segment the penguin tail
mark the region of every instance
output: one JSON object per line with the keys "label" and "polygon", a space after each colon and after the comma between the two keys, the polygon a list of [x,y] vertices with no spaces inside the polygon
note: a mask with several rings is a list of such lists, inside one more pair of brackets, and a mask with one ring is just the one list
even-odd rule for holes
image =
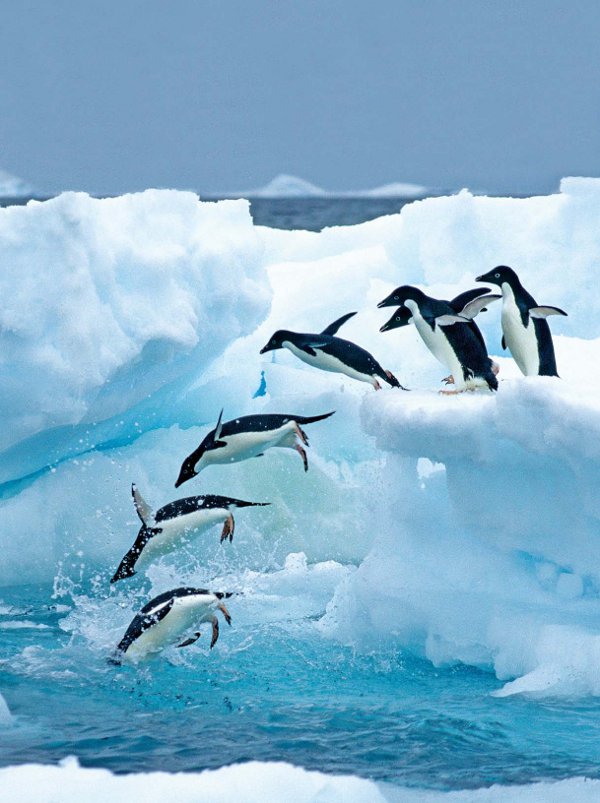
{"label": "penguin tail", "polygon": [[398,388],[407,391],[408,389],[401,384],[395,376],[388,370],[383,369],[383,373],[382,378],[392,387]]}
{"label": "penguin tail", "polygon": [[239,508],[243,507],[252,506],[268,506],[273,503],[267,502],[252,502],[241,500],[236,500],[235,507],[239,507]]}
{"label": "penguin tail", "polygon": [[485,380],[488,386],[491,391],[497,391],[499,386],[498,380],[495,374],[491,371],[484,376]]}
{"label": "penguin tail", "polygon": [[293,416],[293,420],[294,420],[299,424],[304,424],[312,423],[318,421],[323,420],[333,415],[336,411],[332,411],[325,414],[318,415],[305,417],[303,416]]}

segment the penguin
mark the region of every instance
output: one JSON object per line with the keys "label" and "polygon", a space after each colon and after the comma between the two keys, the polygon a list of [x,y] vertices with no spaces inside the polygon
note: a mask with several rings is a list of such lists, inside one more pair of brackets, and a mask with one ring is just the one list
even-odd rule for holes
{"label": "penguin", "polygon": [[224,522],[220,540],[233,540],[235,524],[230,507],[265,506],[271,503],[256,503],[215,495],[208,495],[189,497],[177,500],[162,507],[154,514],[141,495],[134,483],[131,489],[135,507],[142,524],[134,543],[123,558],[110,582],[113,583],[136,574],[136,564],[141,563],[146,565],[155,558],[172,551],[192,533],[197,534],[208,529],[215,523]]}
{"label": "penguin", "polygon": [[[205,622],[212,622],[212,635],[210,648],[214,648],[219,636],[219,624],[214,610],[219,610],[223,615],[227,623],[231,626],[231,616],[221,600],[232,596],[233,592],[212,592],[208,590],[190,587],[181,587],[160,594],[147,603],[134,618],[117,646],[114,654],[109,660],[112,664],[119,665],[124,662],[136,663],[157,653],[166,647],[175,644],[181,648],[193,644],[200,636],[199,625]],[[185,637],[189,631],[193,631],[189,636]]]}
{"label": "penguin", "polygon": [[550,328],[546,319],[550,315],[568,315],[563,310],[557,307],[538,304],[522,285],[515,271],[507,266],[498,266],[475,280],[493,283],[501,288],[503,297],[501,320],[503,333],[502,340],[502,349],[508,348],[522,373],[527,376],[558,376],[554,348]]}
{"label": "penguin", "polygon": [[[378,304],[379,308],[397,305],[406,307],[411,314],[409,319],[406,313],[396,313],[379,331],[388,331],[393,328],[406,325],[412,320],[428,348],[441,363],[450,369],[451,375],[446,381],[454,383],[456,393],[483,385],[494,391],[498,388],[494,362],[489,358],[481,332],[473,330],[473,317],[489,303],[499,297],[486,296],[469,291],[458,296],[452,303],[430,297],[416,287],[405,285],[398,288]],[[462,305],[461,314],[457,313],[455,308]]]}
{"label": "penguin", "polygon": [[279,330],[274,333],[266,345],[260,350],[261,354],[277,349],[286,348],[303,361],[321,370],[345,374],[354,379],[371,384],[377,390],[381,389],[380,378],[392,387],[406,390],[391,372],[384,369],[369,352],[352,342],[335,336],[339,328],[357,313],[351,311],[329,325],[320,333],[299,333],[286,330]]}
{"label": "penguin", "polygon": [[176,488],[196,475],[211,464],[226,464],[262,456],[266,450],[272,447],[278,447],[294,449],[299,453],[303,461],[305,471],[308,470],[307,454],[302,444],[308,446],[308,438],[301,426],[331,417],[335,411],[320,415],[307,417],[295,415],[273,414],[264,414],[244,416],[222,423],[222,409],[216,427],[208,434],[194,451],[183,460],[178,478],[175,484]]}

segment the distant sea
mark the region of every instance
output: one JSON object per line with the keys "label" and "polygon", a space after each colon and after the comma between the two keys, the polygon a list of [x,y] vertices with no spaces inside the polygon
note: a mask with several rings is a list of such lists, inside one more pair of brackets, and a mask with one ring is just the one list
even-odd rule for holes
{"label": "distant sea", "polygon": [[[258,225],[288,230],[301,229],[313,231],[319,231],[326,227],[357,224],[383,216],[397,213],[406,204],[412,202],[416,198],[368,197],[284,197],[280,198],[251,198],[251,212],[254,222]],[[0,206],[23,205],[33,198],[27,197],[8,198],[0,198]],[[215,201],[223,198],[202,196],[202,200]],[[35,200],[47,200],[36,195]]]}

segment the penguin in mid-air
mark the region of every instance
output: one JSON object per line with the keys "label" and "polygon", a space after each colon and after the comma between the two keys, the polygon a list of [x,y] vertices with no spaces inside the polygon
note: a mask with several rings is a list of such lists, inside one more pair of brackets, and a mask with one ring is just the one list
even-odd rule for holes
{"label": "penguin in mid-air", "polygon": [[558,376],[554,348],[550,328],[546,319],[550,315],[568,315],[563,310],[557,307],[538,304],[522,285],[515,271],[507,266],[499,266],[476,278],[476,280],[497,284],[501,289],[503,298],[501,320],[503,333],[502,340],[502,349],[508,348],[522,373],[527,376],[537,375],[550,376]]}
{"label": "penguin in mid-air", "polygon": [[135,484],[132,484],[132,494],[136,510],[142,524],[134,543],[123,558],[110,582],[114,583],[119,580],[133,576],[136,572],[136,565],[141,564],[146,565],[154,559],[173,550],[193,533],[197,535],[217,523],[224,522],[221,538],[221,543],[228,538],[232,542],[235,526],[234,519],[230,509],[234,507],[263,506],[271,503],[255,503],[217,495],[208,495],[189,497],[177,500],[162,507],[154,514],[141,495]]}
{"label": "penguin in mid-air", "polygon": [[267,449],[274,447],[290,448],[296,450],[303,460],[304,470],[308,470],[307,455],[303,445],[308,446],[308,438],[301,426],[331,417],[335,411],[320,415],[308,417],[296,415],[272,414],[263,414],[244,416],[222,423],[222,409],[216,427],[208,434],[194,451],[183,461],[178,478],[175,484],[176,488],[199,473],[211,464],[226,464],[262,456]]}
{"label": "penguin in mid-air", "polygon": [[268,342],[261,350],[261,354],[277,349],[286,348],[302,361],[322,370],[344,374],[354,379],[371,384],[377,390],[381,389],[380,379],[393,387],[405,389],[391,372],[384,369],[370,353],[352,342],[335,336],[339,328],[357,313],[351,312],[341,317],[329,325],[320,333],[299,333],[286,330],[279,330],[274,333]]}
{"label": "penguin in mid-air", "polygon": [[171,645],[175,645],[181,648],[194,643],[202,634],[197,628],[203,623],[208,622],[212,623],[212,636],[210,648],[214,647],[219,635],[219,626],[215,610],[219,610],[223,615],[227,623],[231,625],[231,616],[221,600],[231,597],[234,593],[226,592],[212,592],[208,590],[189,587],[180,587],[157,596],[144,606],[131,622],[110,660],[115,666],[125,662],[137,663]]}
{"label": "penguin in mid-air", "polygon": [[[450,302],[432,298],[416,287],[406,285],[397,288],[377,306],[381,308],[388,306],[401,306],[400,310],[379,331],[386,331],[413,322],[426,345],[436,358],[451,371],[447,381],[453,382],[457,393],[483,385],[494,391],[499,387],[496,375],[497,367],[489,357],[482,335],[472,318],[490,302],[498,299],[500,295],[483,295],[486,291],[471,290],[461,294]],[[403,306],[410,314],[402,311]]]}

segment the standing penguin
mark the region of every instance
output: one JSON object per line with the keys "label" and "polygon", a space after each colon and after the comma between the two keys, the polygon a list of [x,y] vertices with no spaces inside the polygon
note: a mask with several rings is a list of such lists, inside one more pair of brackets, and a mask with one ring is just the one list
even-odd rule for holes
{"label": "standing penguin", "polygon": [[384,369],[369,352],[350,341],[334,336],[339,328],[357,312],[351,312],[334,321],[320,333],[298,333],[287,330],[279,330],[274,333],[267,344],[261,349],[260,354],[285,347],[302,361],[322,370],[344,374],[354,379],[371,384],[377,390],[381,389],[379,378],[392,387],[405,389],[391,372]]}
{"label": "standing penguin", "polygon": [[[212,636],[210,648],[214,647],[219,635],[219,625],[214,610],[219,610],[223,615],[227,623],[231,625],[231,617],[221,600],[233,596],[228,592],[212,592],[208,590],[189,587],[182,587],[162,593],[154,598],[142,608],[129,625],[110,662],[119,666],[123,661],[136,663],[169,646],[175,644],[179,647],[185,647],[195,642],[201,634],[197,627],[204,622],[212,622]],[[193,627],[194,633],[180,641]]]}
{"label": "standing penguin", "polygon": [[425,343],[434,356],[450,370],[456,393],[485,384],[491,390],[497,390],[498,384],[492,360],[488,356],[484,341],[478,329],[474,332],[472,319],[494,296],[474,296],[473,290],[454,299],[455,306],[463,305],[460,315],[450,302],[432,298],[416,287],[405,285],[398,288],[377,305],[381,307],[403,305],[411,313],[410,318],[404,313],[396,313],[379,331],[385,331],[408,324],[412,320]]}
{"label": "standing penguin", "polygon": [[136,510],[142,524],[134,543],[123,558],[110,582],[114,583],[122,579],[133,576],[136,572],[136,565],[142,563],[146,565],[155,558],[172,551],[192,533],[198,534],[219,522],[224,522],[221,538],[221,543],[228,538],[232,542],[235,525],[230,509],[234,507],[263,506],[271,503],[256,503],[215,495],[194,496],[177,500],[161,507],[155,515],[140,493],[135,484],[132,484],[132,494]]}
{"label": "standing penguin", "polygon": [[305,472],[308,470],[307,454],[302,444],[308,446],[308,438],[301,426],[330,417],[335,411],[320,415],[307,417],[295,415],[265,414],[243,416],[222,424],[222,409],[216,427],[208,434],[194,451],[183,461],[175,487],[179,486],[190,479],[211,464],[226,464],[262,456],[267,449],[274,447],[290,448],[296,450],[302,458]]}
{"label": "standing penguin", "polygon": [[480,276],[476,280],[497,284],[501,288],[503,300],[501,318],[503,334],[502,339],[502,349],[508,348],[522,373],[527,376],[537,375],[550,376],[558,376],[554,348],[550,328],[546,319],[550,315],[568,315],[562,309],[552,306],[538,306],[534,298],[523,287],[515,271],[507,266],[499,266]]}

